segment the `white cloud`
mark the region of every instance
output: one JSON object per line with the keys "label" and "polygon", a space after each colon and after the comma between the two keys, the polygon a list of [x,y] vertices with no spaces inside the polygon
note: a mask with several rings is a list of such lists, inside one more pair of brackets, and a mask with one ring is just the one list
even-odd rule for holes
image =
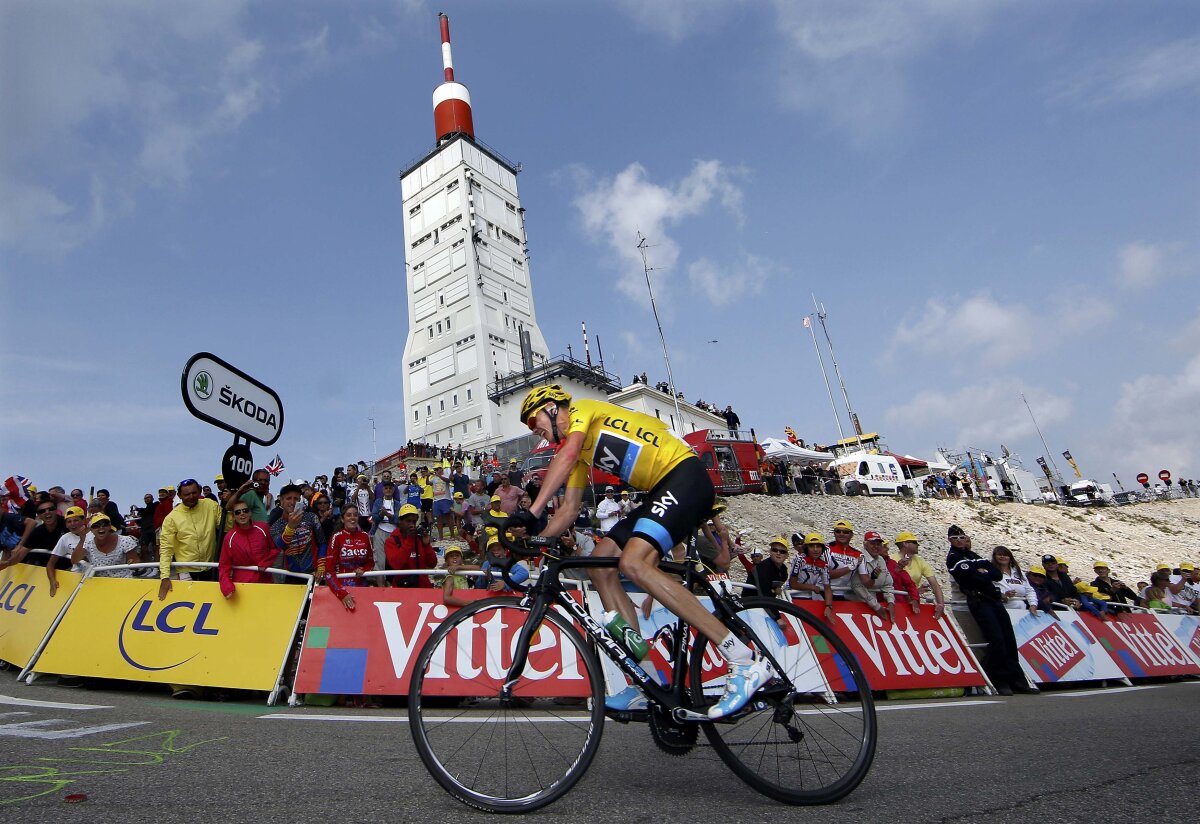
{"label": "white cloud", "polygon": [[1062,83],[1050,95],[1051,102],[1091,106],[1138,102],[1176,94],[1200,94],[1200,37],[1192,37],[1136,50],[1107,61],[1088,66],[1072,79]]}
{"label": "white cloud", "polygon": [[[0,244],[38,254],[60,254],[83,242],[131,204],[142,186],[185,185],[199,156],[213,150],[216,139],[232,134],[272,99],[280,65],[268,65],[266,45],[244,34],[243,0],[180,4],[141,0],[102,5],[48,1],[0,4],[0,29],[4,29],[3,70],[6,83],[0,107]],[[296,61],[312,51],[292,48]]]}
{"label": "white cloud", "polygon": [[752,26],[763,33],[763,47],[774,62],[780,101],[790,108],[820,116],[859,142],[869,142],[895,129],[907,111],[909,94],[907,72],[911,63],[937,49],[972,42],[1000,8],[1015,6],[1019,0],[774,0],[769,4],[752,4],[739,0],[661,0],[652,3],[622,0],[619,5],[639,25],[674,41],[714,31],[744,6],[754,13],[740,15],[738,24]]}
{"label": "white cloud", "polygon": [[1113,410],[1111,442],[1129,467],[1154,475],[1159,469],[1168,468],[1175,477],[1191,477],[1200,469],[1200,429],[1196,425],[1196,410],[1200,405],[1200,354],[1186,362],[1177,374],[1146,374],[1122,385],[1120,396]]}
{"label": "white cloud", "polygon": [[930,389],[917,392],[909,402],[890,408],[885,415],[888,422],[916,432],[928,433],[941,439],[953,431],[952,445],[985,447],[1036,437],[1036,430],[1020,395],[1025,394],[1043,429],[1071,419],[1072,403],[1069,398],[1036,388],[1026,389],[1013,378],[999,378],[985,383],[972,384],[953,389]]}
{"label": "white cloud", "polygon": [[901,321],[888,357],[894,357],[905,350],[915,350],[938,358],[943,365],[961,362],[973,367],[979,365],[997,366],[1013,362],[1073,336],[1091,330],[1113,317],[1114,309],[1108,301],[1098,296],[1076,293],[1049,299],[1047,306],[1034,308],[1019,302],[1003,303],[986,291],[964,298],[930,298],[920,312],[909,314]]}
{"label": "white cloud", "polygon": [[1117,281],[1122,287],[1134,289],[1149,287],[1167,279],[1193,274],[1197,268],[1194,255],[1190,255],[1182,243],[1164,243],[1156,244],[1138,241],[1127,244],[1118,251],[1118,268]]}
{"label": "white cloud", "polygon": [[1152,244],[1136,242],[1127,245],[1119,251],[1120,271],[1120,280],[1122,285],[1130,287],[1146,286],[1151,284],[1159,278],[1162,272],[1164,255],[1161,248]]}
{"label": "white cloud", "polygon": [[665,297],[681,254],[680,246],[669,233],[670,229],[705,212],[717,202],[740,223],[741,219],[742,192],[734,180],[738,173],[716,160],[696,161],[689,174],[673,184],[662,185],[649,180],[644,166],[635,162],[611,178],[596,178],[581,170],[576,170],[581,191],[573,201],[580,214],[585,231],[595,239],[604,240],[620,263],[621,270],[617,286],[630,297],[644,299],[646,291],[642,257],[636,243],[639,231],[649,244],[648,256],[658,297]]}
{"label": "white cloud", "polygon": [[701,32],[710,31],[725,18],[734,7],[744,4],[744,0],[656,0],[649,2],[642,0],[620,0],[617,5],[641,27],[653,32],[664,35],[674,42]]}
{"label": "white cloud", "polygon": [[722,266],[708,258],[701,258],[688,265],[688,274],[691,284],[706,297],[713,306],[721,306],[743,297],[760,294],[768,278],[781,268],[776,264],[753,254],[745,253],[730,266]]}

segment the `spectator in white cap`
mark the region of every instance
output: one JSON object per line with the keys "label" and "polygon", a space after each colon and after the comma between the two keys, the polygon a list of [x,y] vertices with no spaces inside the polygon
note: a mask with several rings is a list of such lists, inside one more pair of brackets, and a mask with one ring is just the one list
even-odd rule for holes
{"label": "spectator in white cap", "polygon": [[597,506],[596,513],[599,520],[599,530],[601,534],[606,534],[617,524],[621,516],[621,508],[615,498],[613,486],[607,485],[604,491],[604,497]]}

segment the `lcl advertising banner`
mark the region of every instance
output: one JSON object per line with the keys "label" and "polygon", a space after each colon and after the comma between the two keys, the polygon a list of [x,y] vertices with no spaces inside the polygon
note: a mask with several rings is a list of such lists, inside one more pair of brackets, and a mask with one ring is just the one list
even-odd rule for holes
{"label": "lcl advertising banner", "polygon": [[[831,627],[857,658],[872,690],[981,686],[987,683],[976,659],[945,615],[935,621],[931,605],[914,616],[906,604],[897,606],[897,622],[883,622],[863,603],[838,601],[836,605]],[[824,602],[799,599],[795,603],[823,619]],[[830,679],[846,677],[843,673],[830,673],[828,667],[836,665],[836,657],[831,655],[824,659]]]}
{"label": "lcl advertising banner", "polygon": [[22,667],[26,665],[81,579],[80,575],[67,571],[57,571],[58,588],[55,596],[51,597],[45,568],[28,564],[15,564],[0,572],[0,659]]}
{"label": "lcl advertising banner", "polygon": [[1176,615],[1167,615],[1161,614],[1156,616],[1158,621],[1171,633],[1182,647],[1187,650],[1194,660],[1200,665],[1200,617],[1196,616]]}
{"label": "lcl advertising banner", "polygon": [[1101,621],[1086,613],[1080,616],[1089,629],[1094,634],[1126,676],[1134,678],[1181,675],[1200,675],[1200,665],[1160,620],[1163,616],[1146,613],[1130,613],[1119,616],[1117,620],[1110,622]]}
{"label": "lcl advertising banner", "polygon": [[39,672],[153,682],[261,690],[272,690],[288,650],[308,587],[282,584],[238,584],[234,598],[224,599],[216,582],[176,582],[165,600],[157,600],[158,581],[95,577],[85,581],[34,667]]}
{"label": "lcl advertising banner", "polygon": [[1099,680],[1123,680],[1126,676],[1109,655],[1108,650],[1074,611],[1059,611],[1051,615],[1044,612],[1035,617],[1026,611],[1007,610],[1012,621],[1022,668],[1034,683],[1048,683]]}
{"label": "lcl advertising banner", "polygon": [[[327,587],[318,587],[314,592],[295,684],[295,693],[407,695],[412,667],[429,636],[456,608],[445,604],[440,589],[362,588],[355,591],[356,610],[348,612]],[[515,610],[498,610],[461,624],[446,647],[447,654],[435,661],[425,686],[432,692],[448,695],[477,696],[485,683],[498,686],[512,660],[511,653],[526,613]],[[531,645],[530,665],[546,682],[547,696],[587,696],[589,688],[577,650],[562,639],[558,630],[545,623]],[[455,593],[470,600],[494,595],[482,590]],[[536,682],[522,689],[526,697],[538,695]]]}

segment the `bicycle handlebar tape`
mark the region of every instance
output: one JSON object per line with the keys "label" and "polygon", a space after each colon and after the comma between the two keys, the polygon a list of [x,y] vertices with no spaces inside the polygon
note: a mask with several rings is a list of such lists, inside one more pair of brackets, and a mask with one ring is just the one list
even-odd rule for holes
{"label": "bicycle handlebar tape", "polygon": [[451,50],[448,17],[443,13],[439,13],[441,40],[441,47],[444,70],[444,82],[434,90],[432,98],[434,108],[435,130],[438,144],[458,134],[462,134],[474,141],[473,121],[469,90],[463,85],[455,81]]}

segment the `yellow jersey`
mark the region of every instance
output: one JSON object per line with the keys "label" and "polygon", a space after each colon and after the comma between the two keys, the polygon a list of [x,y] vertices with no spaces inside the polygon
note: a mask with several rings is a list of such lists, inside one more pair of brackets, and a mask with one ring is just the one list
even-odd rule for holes
{"label": "yellow jersey", "polygon": [[690,447],[670,433],[666,424],[658,418],[625,409],[606,402],[582,399],[573,402],[570,411],[570,422],[567,435],[577,432],[585,433],[579,460],[568,479],[567,486],[573,488],[587,487],[591,467],[614,475],[638,490],[649,491],[678,464],[695,454]]}

